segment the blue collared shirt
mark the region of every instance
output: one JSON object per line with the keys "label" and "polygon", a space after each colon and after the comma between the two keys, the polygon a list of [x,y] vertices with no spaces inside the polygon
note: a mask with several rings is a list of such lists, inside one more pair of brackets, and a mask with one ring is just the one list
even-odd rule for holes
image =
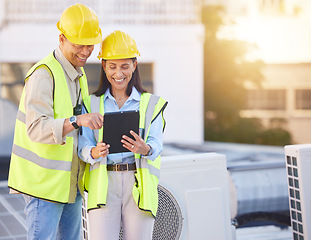
{"label": "blue collared shirt", "polygon": [[[105,92],[104,103],[104,109],[105,113],[111,112],[115,112],[135,110],[139,110],[140,101],[141,93],[138,92],[134,86],[131,94],[129,97],[121,108],[119,108],[114,97],[110,93],[109,89]],[[86,127],[82,127],[82,135],[79,135],[78,150],[78,154],[81,159],[86,162],[93,164],[101,160],[101,158],[97,159],[93,159],[91,155],[91,149],[97,145],[95,138],[94,133],[90,128]],[[146,141],[152,148],[153,152],[150,156],[146,156],[148,159],[153,161],[162,152],[163,146],[162,139],[162,135],[163,123],[161,114],[160,113],[152,123],[150,127],[149,135]],[[134,163],[134,153],[130,152],[124,152],[120,153],[108,154],[107,159],[107,164],[128,163]],[[87,112],[84,108],[82,114]]]}

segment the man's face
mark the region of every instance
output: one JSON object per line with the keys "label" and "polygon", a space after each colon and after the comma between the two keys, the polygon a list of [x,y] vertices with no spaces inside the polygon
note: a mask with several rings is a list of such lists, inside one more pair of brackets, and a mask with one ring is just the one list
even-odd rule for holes
{"label": "man's face", "polygon": [[94,48],[94,45],[84,45],[74,44],[69,41],[62,33],[59,37],[60,44],[60,48],[62,52],[68,61],[75,67],[82,67],[85,65],[88,58],[91,54]]}

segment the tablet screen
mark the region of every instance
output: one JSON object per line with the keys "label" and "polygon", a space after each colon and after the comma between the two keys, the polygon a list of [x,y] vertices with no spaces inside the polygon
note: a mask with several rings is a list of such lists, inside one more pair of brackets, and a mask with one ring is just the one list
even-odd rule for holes
{"label": "tablet screen", "polygon": [[126,111],[106,113],[104,115],[104,123],[103,138],[103,142],[110,145],[109,153],[129,152],[129,150],[123,147],[121,141],[123,135],[127,135],[133,139],[135,138],[130,134],[130,130],[132,130],[139,135],[139,111],[137,110],[135,111]]}

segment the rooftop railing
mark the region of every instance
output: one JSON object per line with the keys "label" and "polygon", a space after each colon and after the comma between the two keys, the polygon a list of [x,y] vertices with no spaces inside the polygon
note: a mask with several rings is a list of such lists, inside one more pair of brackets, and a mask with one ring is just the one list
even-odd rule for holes
{"label": "rooftop railing", "polygon": [[[79,2],[88,6],[94,10],[97,14],[101,24],[145,24],[149,25],[164,24],[194,24],[200,22],[200,0],[80,0]],[[0,0],[0,25],[5,25],[13,23],[56,23],[60,17],[62,12],[69,6],[76,3],[76,0]]]}

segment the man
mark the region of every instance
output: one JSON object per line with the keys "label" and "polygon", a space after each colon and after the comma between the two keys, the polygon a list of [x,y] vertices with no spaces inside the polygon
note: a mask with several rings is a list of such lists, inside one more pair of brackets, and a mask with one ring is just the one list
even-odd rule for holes
{"label": "man", "polygon": [[81,238],[81,211],[83,187],[83,176],[85,165],[77,156],[77,146],[79,127],[83,126],[98,129],[102,127],[103,116],[98,113],[85,114],[81,115],[81,100],[88,95],[86,78],[83,67],[94,49],[94,45],[101,42],[102,36],[97,17],[94,11],[82,4],[76,4],[67,8],[63,13],[56,27],[60,30],[59,41],[59,47],[53,52],[32,67],[25,78],[25,86],[21,98],[16,123],[14,141],[12,151],[8,184],[12,192],[22,193],[26,202],[25,208],[28,239],[56,239],[77,240]]}

